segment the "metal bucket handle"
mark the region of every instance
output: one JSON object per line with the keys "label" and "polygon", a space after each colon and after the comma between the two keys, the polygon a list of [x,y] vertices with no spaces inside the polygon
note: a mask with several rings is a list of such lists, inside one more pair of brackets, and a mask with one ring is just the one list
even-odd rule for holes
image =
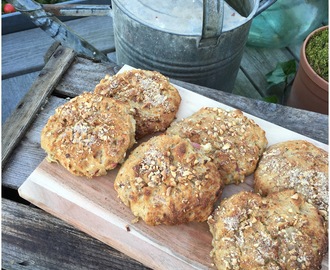
{"label": "metal bucket handle", "polygon": [[253,17],[255,17],[261,13],[277,1],[278,0],[261,0],[259,4],[259,6],[256,12]]}
{"label": "metal bucket handle", "polygon": [[201,39],[198,47],[202,47],[216,44],[219,36],[221,35],[223,25],[224,11],[224,0],[203,0],[203,22]]}
{"label": "metal bucket handle", "polygon": [[[219,38],[222,32],[223,25],[224,11],[224,0],[203,0],[203,20],[202,33],[200,41],[198,45],[201,47],[213,46],[217,44]],[[275,0],[261,0],[259,3],[258,8],[253,17],[258,15],[265,10],[274,3],[277,1]]]}

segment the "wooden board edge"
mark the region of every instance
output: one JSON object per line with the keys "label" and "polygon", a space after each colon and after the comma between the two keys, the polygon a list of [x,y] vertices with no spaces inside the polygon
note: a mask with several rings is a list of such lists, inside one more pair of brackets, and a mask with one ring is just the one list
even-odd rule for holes
{"label": "wooden board edge", "polygon": [[[209,269],[211,268],[196,262],[185,259],[179,254],[174,254],[171,250],[164,246],[158,244],[139,232],[131,228],[127,229],[128,225],[126,221],[112,219],[105,210],[94,204],[86,198],[76,193],[68,192],[60,187],[53,181],[42,182],[43,177],[38,171],[34,171],[26,181],[22,184],[18,190],[20,196],[45,211],[93,237],[110,246],[122,252],[128,256],[136,260],[153,269],[165,270],[166,269]],[[55,209],[66,208],[67,212],[61,214]],[[87,208],[94,207],[95,212],[88,210]],[[33,194],[39,194],[38,199],[35,198]],[[109,232],[111,232],[111,240],[109,237]],[[52,176],[48,175],[48,181]],[[68,196],[63,196],[64,192]],[[40,194],[44,194],[41,198]],[[60,201],[62,205],[58,205]]]}

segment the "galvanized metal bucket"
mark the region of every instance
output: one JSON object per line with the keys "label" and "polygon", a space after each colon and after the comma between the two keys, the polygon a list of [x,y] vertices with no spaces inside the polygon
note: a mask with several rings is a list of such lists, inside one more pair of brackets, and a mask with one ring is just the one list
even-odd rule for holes
{"label": "galvanized metal bucket", "polygon": [[191,0],[182,1],[170,0],[164,1],[142,0],[137,1],[127,0],[112,0],[116,52],[118,64],[128,64],[134,67],[159,71],[169,77],[228,92],[232,92],[242,57],[252,19],[264,9],[275,1],[268,1],[259,7],[259,0],[236,1],[210,0],[205,1]]}
{"label": "galvanized metal bucket", "polygon": [[243,1],[235,0],[168,0],[164,1],[144,0],[112,0],[112,6],[72,5],[42,5],[32,0],[7,0],[14,4],[16,8],[26,15],[38,26],[46,31],[54,38],[68,46],[73,48],[76,52],[101,61],[108,61],[107,57],[87,42],[71,31],[53,15],[60,16],[100,16],[109,15],[113,17],[117,61],[119,65],[128,64],[137,68],[156,70],[169,77],[229,92],[233,90],[234,83],[237,75],[253,17],[269,7],[275,0],[247,0]]}

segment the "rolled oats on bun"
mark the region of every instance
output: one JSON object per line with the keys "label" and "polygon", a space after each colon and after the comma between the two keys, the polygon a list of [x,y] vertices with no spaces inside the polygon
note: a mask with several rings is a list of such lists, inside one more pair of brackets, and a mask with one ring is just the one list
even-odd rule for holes
{"label": "rolled oats on bun", "polygon": [[85,176],[89,178],[106,174],[108,170],[114,169],[118,164],[123,162],[126,155],[126,151],[134,145],[135,141],[135,120],[129,113],[129,107],[121,102],[113,99],[96,94],[86,92],[74,98],[57,108],[54,115],[50,117],[41,134],[41,147],[46,151],[48,161],[58,162],[74,175]]}
{"label": "rolled oats on bun", "polygon": [[141,144],[130,154],[125,162],[121,167],[114,182],[114,187],[117,192],[120,199],[125,205],[129,207],[135,216],[144,220],[147,225],[156,225],[163,224],[172,225],[186,223],[192,221],[202,222],[206,220],[213,210],[216,201],[222,193],[223,184],[216,166],[198,149],[193,146],[189,140],[183,139],[178,136],[158,135]]}
{"label": "rolled oats on bun", "polygon": [[242,111],[238,110],[225,110],[220,108],[204,107],[183,120],[173,122],[166,132],[168,135],[178,135],[183,138],[188,138],[193,142],[203,146],[205,152],[217,166],[225,183],[225,184],[238,183],[243,182],[246,176],[253,173],[256,167],[260,157],[266,147],[268,142],[266,136],[265,131],[251,119],[244,115]]}
{"label": "rolled oats on bun", "polygon": [[95,88],[94,92],[105,96],[114,98],[129,103],[132,109],[134,117],[136,121],[136,138],[138,139],[146,135],[165,130],[174,119],[181,103],[181,97],[178,91],[169,81],[170,80],[159,72],[137,69],[122,72],[112,76],[105,76]]}
{"label": "rolled oats on bun", "polygon": [[262,197],[258,194],[244,191],[235,194],[221,202],[219,206],[209,218],[208,222],[213,238],[211,255],[217,269],[274,269],[278,270],[287,269],[301,269],[310,270],[321,269],[322,260],[327,250],[327,233],[320,214],[315,206],[307,202],[303,196],[293,190],[286,190],[270,194],[266,197]]}
{"label": "rolled oats on bun", "polygon": [[329,186],[328,163],[328,152],[305,140],[290,140],[272,145],[264,152],[254,176],[254,190],[264,196],[268,194],[286,189],[293,189],[297,192],[301,193],[309,202],[314,204],[319,209],[325,220],[328,220],[328,201],[329,195],[328,190]]}

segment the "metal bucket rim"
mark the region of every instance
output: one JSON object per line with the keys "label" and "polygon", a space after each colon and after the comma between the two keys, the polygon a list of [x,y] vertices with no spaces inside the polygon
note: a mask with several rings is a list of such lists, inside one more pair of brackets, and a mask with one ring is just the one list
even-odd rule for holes
{"label": "metal bucket rim", "polygon": [[[151,28],[155,30],[169,34],[171,34],[185,37],[200,38],[202,34],[202,32],[198,33],[179,33],[169,29],[163,29],[160,27],[155,27],[154,25],[150,25],[146,22],[138,18],[132,13],[123,6],[121,5],[120,1],[112,1],[113,3],[113,9],[115,5],[116,7],[133,21],[140,24],[144,25],[146,27]],[[227,33],[241,27],[252,20],[258,10],[259,6],[259,0],[253,0],[253,9],[245,19],[241,21],[241,23],[229,28],[222,32],[223,33]]]}

